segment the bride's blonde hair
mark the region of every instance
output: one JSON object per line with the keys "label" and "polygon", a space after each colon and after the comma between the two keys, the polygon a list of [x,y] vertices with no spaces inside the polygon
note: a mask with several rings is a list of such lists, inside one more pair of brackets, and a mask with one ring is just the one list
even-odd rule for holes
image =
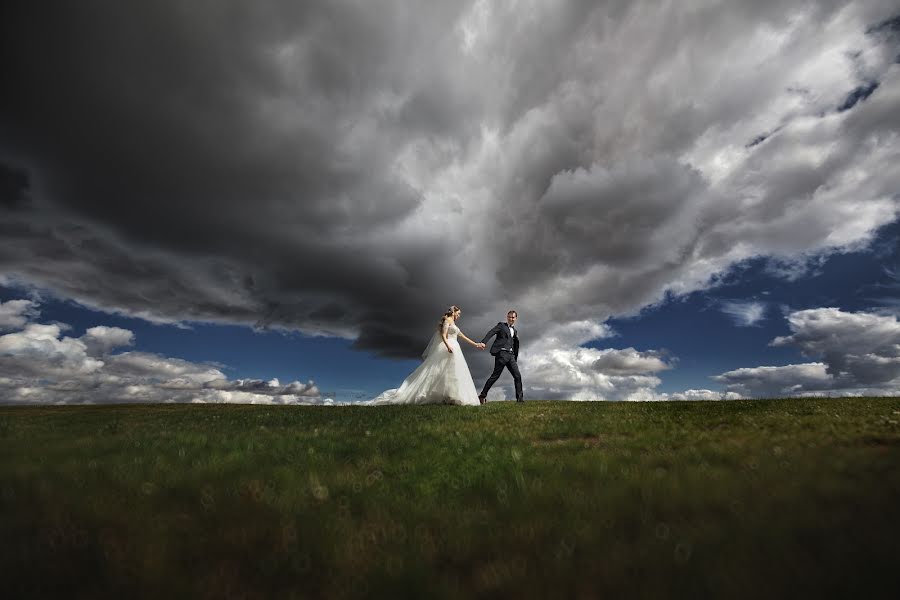
{"label": "bride's blonde hair", "polygon": [[445,320],[452,317],[455,312],[461,310],[458,306],[452,304],[448,309],[442,316],[438,324],[438,331],[442,330]]}

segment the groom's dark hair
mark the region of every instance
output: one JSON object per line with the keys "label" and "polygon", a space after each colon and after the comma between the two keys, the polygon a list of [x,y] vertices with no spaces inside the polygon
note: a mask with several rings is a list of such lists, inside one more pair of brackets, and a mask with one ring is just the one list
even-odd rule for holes
{"label": "groom's dark hair", "polygon": [[516,311],[515,310],[511,310],[509,311],[508,311],[507,315],[512,314],[513,314],[517,317],[518,316]]}

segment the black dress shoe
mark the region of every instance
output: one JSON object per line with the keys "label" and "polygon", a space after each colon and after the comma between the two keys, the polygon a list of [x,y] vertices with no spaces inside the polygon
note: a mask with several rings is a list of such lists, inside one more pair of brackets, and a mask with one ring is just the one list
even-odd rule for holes
{"label": "black dress shoe", "polygon": [[486,397],[481,395],[478,396],[480,403],[482,405],[486,403]]}

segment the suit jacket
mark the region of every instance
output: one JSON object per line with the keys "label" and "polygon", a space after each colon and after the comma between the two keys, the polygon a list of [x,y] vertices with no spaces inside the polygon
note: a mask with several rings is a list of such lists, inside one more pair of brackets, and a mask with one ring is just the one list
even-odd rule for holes
{"label": "suit jacket", "polygon": [[481,342],[487,344],[489,339],[493,336],[497,335],[490,349],[490,354],[495,356],[504,348],[512,348],[514,355],[517,361],[519,348],[518,327],[515,334],[510,341],[510,329],[508,324],[504,322],[500,322],[487,333]]}

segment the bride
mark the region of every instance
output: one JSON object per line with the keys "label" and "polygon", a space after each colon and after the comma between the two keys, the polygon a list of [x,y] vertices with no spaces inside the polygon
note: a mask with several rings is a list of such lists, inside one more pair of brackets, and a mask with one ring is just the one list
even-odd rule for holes
{"label": "bride", "polygon": [[372,401],[372,405],[395,404],[436,404],[481,405],[470,372],[458,341],[458,337],[482,350],[486,344],[475,342],[463,334],[456,324],[462,314],[458,306],[451,306],[442,317],[434,334],[422,355],[424,360],[403,382],[400,388],[385,391]]}

